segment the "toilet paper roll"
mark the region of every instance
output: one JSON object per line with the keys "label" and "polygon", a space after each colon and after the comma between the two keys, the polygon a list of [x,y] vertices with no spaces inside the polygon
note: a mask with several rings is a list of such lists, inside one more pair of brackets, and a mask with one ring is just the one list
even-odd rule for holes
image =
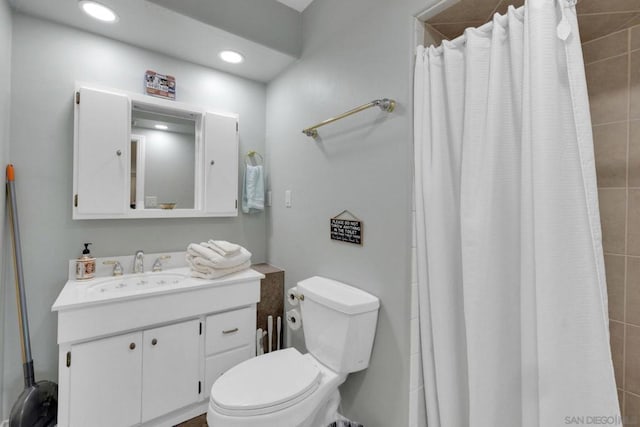
{"label": "toilet paper roll", "polygon": [[292,306],[298,306],[299,302],[298,297],[298,292],[297,287],[293,287],[288,290],[287,295],[287,299],[288,303]]}
{"label": "toilet paper roll", "polygon": [[302,320],[299,311],[296,309],[292,309],[288,311],[287,310],[286,316],[287,324],[290,329],[295,331],[300,329],[302,325]]}

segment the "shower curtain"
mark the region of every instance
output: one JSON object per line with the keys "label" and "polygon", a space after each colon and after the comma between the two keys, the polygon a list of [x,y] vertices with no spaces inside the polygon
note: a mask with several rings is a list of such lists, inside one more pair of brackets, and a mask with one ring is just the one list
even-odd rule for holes
{"label": "shower curtain", "polygon": [[607,302],[591,129],[586,84],[575,9],[568,0],[528,0],[523,8],[510,10],[479,29],[467,29],[462,39],[443,43],[443,47],[418,48],[415,75],[415,171],[417,254],[420,332],[428,427],[557,427],[567,425],[621,425],[609,345]]}

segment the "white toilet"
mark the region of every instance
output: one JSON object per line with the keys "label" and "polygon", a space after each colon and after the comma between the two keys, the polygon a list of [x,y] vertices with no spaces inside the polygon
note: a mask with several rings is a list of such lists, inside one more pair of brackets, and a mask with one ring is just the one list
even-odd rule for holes
{"label": "white toilet", "polygon": [[250,359],[232,368],[220,377],[212,386],[207,421],[210,427],[324,427],[333,421],[340,399],[338,388],[345,380],[349,373],[359,371],[368,367],[375,333],[379,303],[378,298],[351,286],[329,279],[317,276],[299,282],[297,287],[300,298],[302,322],[305,334],[305,343],[309,353],[303,355],[293,348],[276,351]]}

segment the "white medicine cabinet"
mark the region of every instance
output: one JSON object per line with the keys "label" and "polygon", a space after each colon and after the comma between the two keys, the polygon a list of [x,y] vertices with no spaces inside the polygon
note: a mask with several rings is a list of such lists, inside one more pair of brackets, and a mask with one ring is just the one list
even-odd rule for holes
{"label": "white medicine cabinet", "polygon": [[236,113],[211,112],[205,108],[128,92],[78,83],[75,92],[74,137],[73,219],[200,217],[216,217],[238,216],[238,187],[239,119]]}

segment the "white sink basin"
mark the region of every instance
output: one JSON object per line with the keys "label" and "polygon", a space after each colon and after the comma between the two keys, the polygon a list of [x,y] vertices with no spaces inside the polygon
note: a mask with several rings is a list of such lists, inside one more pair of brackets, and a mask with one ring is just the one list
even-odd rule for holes
{"label": "white sink basin", "polygon": [[170,285],[175,285],[186,280],[188,276],[183,274],[173,273],[156,272],[152,273],[136,274],[120,276],[103,279],[90,285],[87,292],[100,293],[106,293],[128,291],[144,290],[154,288]]}

